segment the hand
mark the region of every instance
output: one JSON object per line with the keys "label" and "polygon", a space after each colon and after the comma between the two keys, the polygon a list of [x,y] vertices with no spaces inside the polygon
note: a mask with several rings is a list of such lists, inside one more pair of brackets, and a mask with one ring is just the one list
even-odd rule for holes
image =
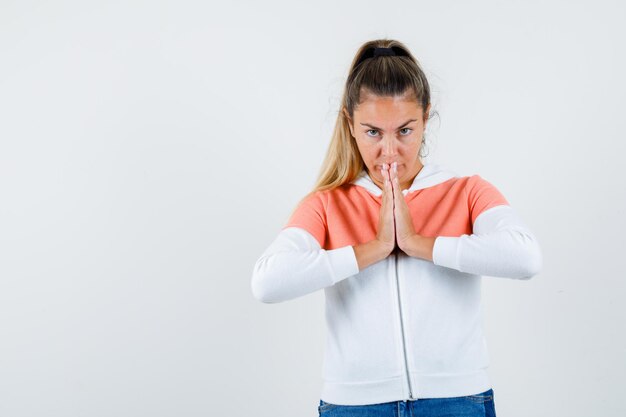
{"label": "hand", "polygon": [[397,173],[397,163],[393,162],[390,172],[391,185],[393,193],[393,214],[395,221],[395,237],[397,244],[401,250],[408,254],[412,252],[413,248],[412,243],[414,243],[416,236],[418,236],[415,230],[408,206],[402,192]]}
{"label": "hand", "polygon": [[376,238],[388,252],[388,254],[392,252],[396,245],[396,235],[394,225],[394,198],[392,189],[392,185],[390,180],[389,169],[390,168],[387,164],[383,164],[381,171],[384,181],[382,197],[382,204],[379,216],[379,223]]}

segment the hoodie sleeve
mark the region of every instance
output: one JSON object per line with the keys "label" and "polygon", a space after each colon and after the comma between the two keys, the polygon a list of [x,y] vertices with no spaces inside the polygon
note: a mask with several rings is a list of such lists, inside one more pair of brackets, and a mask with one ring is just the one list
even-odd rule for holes
{"label": "hoodie sleeve", "polygon": [[490,183],[475,174],[468,181],[466,190],[473,231],[471,235],[464,234],[458,237],[446,236],[437,236],[433,249],[433,264],[455,269],[462,272],[480,275],[518,279],[529,279],[540,272],[542,265],[542,254],[538,241],[517,213],[509,204],[502,194]]}
{"label": "hoodie sleeve", "polygon": [[297,227],[285,227],[257,261],[254,267],[251,284],[252,293],[257,300],[266,303],[276,303],[296,298],[334,284],[359,272],[356,256],[352,246],[346,246],[331,250],[322,249],[317,239],[305,229]]}

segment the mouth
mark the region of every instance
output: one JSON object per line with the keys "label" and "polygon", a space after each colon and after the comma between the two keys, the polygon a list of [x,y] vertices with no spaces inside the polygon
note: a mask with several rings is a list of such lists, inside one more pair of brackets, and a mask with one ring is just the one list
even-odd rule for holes
{"label": "mouth", "polygon": [[[378,165],[375,165],[376,170],[380,173],[380,172],[382,169],[382,164]],[[398,164],[397,167],[398,171],[404,164]],[[391,170],[391,167],[390,168]]]}

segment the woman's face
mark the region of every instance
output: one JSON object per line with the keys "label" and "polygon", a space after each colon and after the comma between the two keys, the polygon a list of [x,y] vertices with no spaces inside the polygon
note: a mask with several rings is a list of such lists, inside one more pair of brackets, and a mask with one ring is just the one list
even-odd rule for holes
{"label": "woman's face", "polygon": [[373,181],[382,189],[384,184],[384,180],[381,171],[383,163],[391,164],[396,161],[401,191],[409,188],[414,178],[423,166],[418,157],[430,105],[423,111],[413,96],[404,96],[384,97],[369,95],[355,108],[353,120],[349,121],[350,128],[352,135],[355,139],[362,158]]}

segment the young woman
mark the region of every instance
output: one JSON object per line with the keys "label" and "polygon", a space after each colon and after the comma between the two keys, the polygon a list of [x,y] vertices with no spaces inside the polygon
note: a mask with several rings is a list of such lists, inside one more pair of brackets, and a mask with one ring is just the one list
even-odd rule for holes
{"label": "young woman", "polygon": [[496,187],[478,175],[461,177],[439,164],[421,162],[421,154],[430,108],[430,86],[416,59],[400,41],[384,39],[366,42],[356,54],[348,76],[333,136],[315,188],[300,201],[281,231],[255,264],[250,288],[257,299],[267,303],[283,302],[324,288],[327,334],[323,373],[324,383],[318,409],[320,415],[345,416],[495,416],[494,394],[487,372],[489,357],[482,327],[481,275],[527,280],[539,272],[543,263],[538,241]]}

